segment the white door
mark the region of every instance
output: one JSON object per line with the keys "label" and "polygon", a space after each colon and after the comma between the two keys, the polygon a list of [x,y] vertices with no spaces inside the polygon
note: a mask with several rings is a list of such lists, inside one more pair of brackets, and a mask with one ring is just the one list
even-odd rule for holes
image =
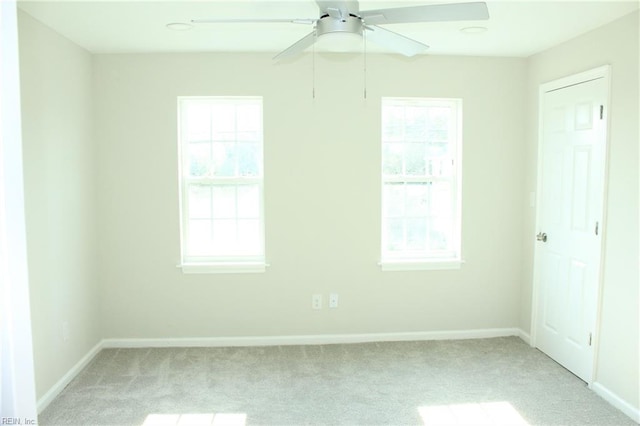
{"label": "white door", "polygon": [[566,80],[541,86],[539,172],[537,234],[534,283],[537,294],[536,300],[534,342],[537,347],[579,377],[590,384],[592,377],[596,315],[600,274],[606,147],[606,111],[608,91],[608,69],[600,69],[599,78],[589,74],[582,79]]}

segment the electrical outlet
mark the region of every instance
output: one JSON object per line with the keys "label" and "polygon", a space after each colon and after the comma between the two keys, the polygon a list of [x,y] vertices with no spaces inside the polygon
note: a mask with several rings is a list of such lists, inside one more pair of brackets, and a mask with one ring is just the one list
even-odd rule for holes
{"label": "electrical outlet", "polygon": [[329,308],[337,308],[338,306],[338,294],[336,293],[331,293],[329,296]]}
{"label": "electrical outlet", "polygon": [[320,294],[313,294],[312,297],[312,309],[313,309],[317,310],[322,309],[322,295]]}

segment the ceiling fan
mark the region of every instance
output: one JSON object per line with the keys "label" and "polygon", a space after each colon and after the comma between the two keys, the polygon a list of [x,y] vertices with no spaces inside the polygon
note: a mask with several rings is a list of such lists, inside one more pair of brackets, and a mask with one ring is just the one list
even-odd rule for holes
{"label": "ceiling fan", "polygon": [[312,45],[320,38],[330,38],[330,36],[353,35],[364,38],[405,56],[412,56],[429,48],[426,44],[378,26],[386,24],[431,22],[482,20],[490,19],[486,2],[451,3],[433,4],[414,6],[361,11],[357,0],[316,0],[319,10],[319,18],[285,19],[192,19],[191,23],[288,23],[314,25],[313,31],[278,54],[273,58],[277,60],[299,54]]}

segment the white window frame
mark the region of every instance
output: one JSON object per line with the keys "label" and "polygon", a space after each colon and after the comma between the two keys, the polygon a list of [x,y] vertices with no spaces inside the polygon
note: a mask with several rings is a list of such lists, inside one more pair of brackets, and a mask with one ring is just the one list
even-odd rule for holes
{"label": "white window frame", "polygon": [[[179,174],[180,224],[180,234],[181,262],[179,266],[183,273],[245,273],[264,272],[267,265],[265,260],[264,201],[264,184],[263,125],[262,121],[263,113],[263,102],[262,97],[227,97],[183,96],[178,98],[177,106],[178,112],[178,152]],[[189,157],[187,152],[188,144],[184,122],[186,116],[183,112],[183,106],[192,101],[205,102],[212,105],[221,104],[229,105],[252,104],[260,103],[261,117],[259,133],[260,155],[258,167],[260,172],[258,176],[226,177],[205,176],[201,177],[193,177],[189,175]],[[259,192],[259,223],[260,253],[253,255],[242,255],[236,254],[201,256],[189,256],[187,252],[189,231],[189,211],[188,188],[192,184],[197,184],[214,186],[229,185],[235,186],[248,184],[257,185]]]}
{"label": "white window frame", "polygon": [[[384,107],[394,105],[405,106],[447,107],[452,109],[454,115],[450,123],[448,139],[452,150],[452,177],[432,176],[385,176],[383,168],[384,164],[384,120],[381,115],[381,256],[380,265],[383,271],[418,270],[445,269],[459,269],[463,263],[461,251],[461,204],[462,186],[462,99],[434,98],[413,98],[383,97],[381,104],[381,114],[384,114]],[[424,250],[411,252],[407,251],[395,254],[385,250],[386,243],[385,222],[385,183],[425,183],[429,184],[438,181],[449,181],[452,189],[451,206],[453,214],[453,227],[450,250],[440,252]]]}

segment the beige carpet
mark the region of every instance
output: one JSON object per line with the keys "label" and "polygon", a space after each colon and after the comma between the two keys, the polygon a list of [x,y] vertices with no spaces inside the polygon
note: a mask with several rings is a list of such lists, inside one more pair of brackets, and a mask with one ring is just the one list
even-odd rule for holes
{"label": "beige carpet", "polygon": [[104,349],[94,360],[39,417],[39,425],[217,425],[423,425],[428,424],[635,425],[630,419],[588,389],[584,383],[543,354],[514,337],[472,340],[230,348],[186,348]]}

